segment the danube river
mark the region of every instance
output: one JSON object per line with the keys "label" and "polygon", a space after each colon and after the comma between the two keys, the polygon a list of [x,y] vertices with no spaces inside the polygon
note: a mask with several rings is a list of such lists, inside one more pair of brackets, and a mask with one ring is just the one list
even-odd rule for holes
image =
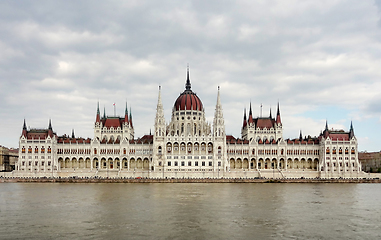
{"label": "danube river", "polygon": [[118,183],[72,184],[46,183],[0,183],[0,239],[211,239],[381,239],[381,184],[322,184],[293,183],[289,184],[259,183],[238,184],[230,183],[188,183],[166,184],[161,183],[139,184]]}

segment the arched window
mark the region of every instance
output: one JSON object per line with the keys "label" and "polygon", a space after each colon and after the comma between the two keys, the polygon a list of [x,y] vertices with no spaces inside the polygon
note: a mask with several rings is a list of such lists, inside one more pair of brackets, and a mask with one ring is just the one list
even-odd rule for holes
{"label": "arched window", "polygon": [[162,147],[160,145],[158,148],[158,154],[162,154]]}
{"label": "arched window", "polygon": [[97,154],[97,150],[98,149],[94,148],[94,154]]}
{"label": "arched window", "polygon": [[333,152],[332,150],[333,154],[336,154],[336,148],[333,148]]}
{"label": "arched window", "polygon": [[329,147],[327,147],[326,152],[326,154],[330,154],[330,150]]}
{"label": "arched window", "polygon": [[198,134],[197,133],[197,126],[195,122],[194,124],[194,135]]}
{"label": "arched window", "polygon": [[48,146],[48,153],[51,153],[51,148],[52,147]]}
{"label": "arched window", "polygon": [[221,146],[219,146],[218,149],[218,154],[222,154],[221,153],[222,149],[221,151]]}
{"label": "arched window", "polygon": [[348,154],[349,152],[347,147],[345,150],[345,154]]}
{"label": "arched window", "polygon": [[339,150],[339,154],[342,154],[342,148],[340,146]]}
{"label": "arched window", "polygon": [[22,147],[22,153],[25,153],[25,147]]}
{"label": "arched window", "polygon": [[182,123],[181,126],[181,134],[183,134],[184,130],[184,123]]}
{"label": "arched window", "polygon": [[123,154],[126,154],[126,148],[123,149]]}
{"label": "arched window", "polygon": [[38,153],[38,147],[36,145],[35,149],[35,153]]}
{"label": "arched window", "polygon": [[45,153],[45,148],[43,147],[41,147],[41,153]]}
{"label": "arched window", "polygon": [[355,150],[354,147],[352,147],[351,152],[351,154],[355,154]]}

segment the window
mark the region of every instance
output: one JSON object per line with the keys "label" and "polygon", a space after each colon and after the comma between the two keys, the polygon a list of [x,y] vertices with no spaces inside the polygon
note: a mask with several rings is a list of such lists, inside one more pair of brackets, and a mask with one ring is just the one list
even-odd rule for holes
{"label": "window", "polygon": [[36,145],[35,149],[35,153],[38,153],[38,147]]}
{"label": "window", "polygon": [[212,161],[209,161],[209,166],[212,166]]}
{"label": "window", "polygon": [[171,161],[168,161],[168,166],[171,166]]}
{"label": "window", "polygon": [[333,152],[332,150],[333,154],[336,154],[336,148],[333,148]]}
{"label": "window", "polygon": [[205,166],[205,161],[202,161],[202,166]]}
{"label": "window", "polygon": [[126,148],[123,149],[123,153],[125,156],[126,152]]}
{"label": "window", "polygon": [[[124,167],[127,168],[128,167],[127,163],[128,164],[126,160],[124,163]],[[161,165],[161,162],[159,162],[159,165]]]}
{"label": "window", "polygon": [[339,148],[339,154],[342,154],[342,148]]}
{"label": "window", "polygon": [[218,162],[218,166],[220,167],[221,166],[221,162]]}
{"label": "window", "polygon": [[329,147],[327,147],[326,152],[326,154],[330,154],[330,150]]}
{"label": "window", "polygon": [[48,146],[48,153],[51,153],[51,148],[52,147]]}
{"label": "window", "polygon": [[25,153],[25,147],[22,147],[22,153]]}
{"label": "window", "polygon": [[189,162],[188,160],[188,166],[191,166],[192,165],[190,160]]}
{"label": "window", "polygon": [[196,161],[195,164],[195,166],[198,166],[198,161]]}
{"label": "window", "polygon": [[41,153],[45,153],[45,148],[43,146],[41,149]]}
{"label": "window", "polygon": [[174,166],[178,166],[178,162],[176,160],[174,163]]}
{"label": "window", "polygon": [[181,166],[185,166],[185,162],[183,160],[181,163]]}
{"label": "window", "polygon": [[351,154],[355,154],[355,150],[352,146],[351,153]]}
{"label": "window", "polygon": [[42,160],[41,165],[44,166],[44,161],[43,162]]}
{"label": "window", "polygon": [[158,154],[162,154],[162,147],[160,145],[158,148]]}
{"label": "window", "polygon": [[97,150],[98,149],[94,148],[94,154],[97,154]]}

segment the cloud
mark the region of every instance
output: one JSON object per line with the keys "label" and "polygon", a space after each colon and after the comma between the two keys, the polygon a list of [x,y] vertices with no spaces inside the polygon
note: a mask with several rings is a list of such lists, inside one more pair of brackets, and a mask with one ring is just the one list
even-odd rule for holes
{"label": "cloud", "polygon": [[[190,63],[192,88],[203,101],[208,121],[212,121],[216,102],[217,86],[221,86],[221,98],[223,106],[227,133],[239,137],[244,107],[248,108],[251,101],[254,113],[259,114],[259,105],[263,104],[263,113],[268,114],[270,106],[275,114],[276,105],[280,100],[286,138],[298,137],[300,127],[305,135],[319,135],[326,119],[335,127],[347,128],[351,119],[360,123],[373,119],[373,131],[380,131],[379,89],[381,73],[379,69],[381,58],[380,3],[371,1],[340,0],[308,1],[225,1],[183,1],[179,2],[117,1],[101,2],[41,1],[37,3],[25,1],[0,3],[0,94],[1,107],[0,117],[7,120],[0,130],[0,144],[16,147],[24,116],[29,126],[45,126],[51,117],[57,134],[70,133],[73,127],[79,136],[92,137],[97,102],[106,109],[107,114],[113,114],[112,102],[117,102],[117,115],[123,115],[126,100],[132,108],[136,137],[148,133],[154,122],[158,85],[162,86],[163,101],[167,123],[170,119],[173,102],[185,88],[186,64]],[[369,141],[363,141],[361,147],[378,151],[373,134],[365,129],[359,135],[364,136],[369,135]]]}

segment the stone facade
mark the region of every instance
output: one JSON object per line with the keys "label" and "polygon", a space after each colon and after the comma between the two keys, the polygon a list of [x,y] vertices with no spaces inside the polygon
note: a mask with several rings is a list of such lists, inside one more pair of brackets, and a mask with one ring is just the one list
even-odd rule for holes
{"label": "stone facade", "polygon": [[188,70],[185,89],[174,103],[170,123],[166,124],[161,96],[161,87],[159,87],[154,133],[135,139],[131,110],[128,114],[127,104],[124,117],[107,117],[105,111],[102,118],[98,105],[94,129],[94,139],[75,138],[74,133],[70,136],[58,136],[53,131],[50,120],[48,129],[27,129],[25,122],[19,144],[19,159],[14,176],[59,176],[66,177],[75,176],[88,177],[173,178],[287,178],[350,178],[362,176],[361,165],[358,159],[357,141],[352,124],[348,132],[341,130],[329,130],[327,123],[323,132],[317,137],[303,138],[301,134],[297,139],[284,139],[279,103],[276,116],[262,117],[254,118],[250,107],[248,117],[245,109],[240,139],[226,134],[220,92],[218,88],[213,124],[206,123],[204,108],[200,99],[192,90]]}
{"label": "stone facade", "polygon": [[372,172],[377,173],[375,172],[381,173],[381,152],[360,152],[359,155],[359,161],[361,162],[363,170],[366,172]]}
{"label": "stone facade", "polygon": [[17,161],[18,157],[18,149],[14,149],[12,148],[10,149],[6,147],[2,146],[0,146],[0,171],[11,171],[15,169],[15,165]]}

